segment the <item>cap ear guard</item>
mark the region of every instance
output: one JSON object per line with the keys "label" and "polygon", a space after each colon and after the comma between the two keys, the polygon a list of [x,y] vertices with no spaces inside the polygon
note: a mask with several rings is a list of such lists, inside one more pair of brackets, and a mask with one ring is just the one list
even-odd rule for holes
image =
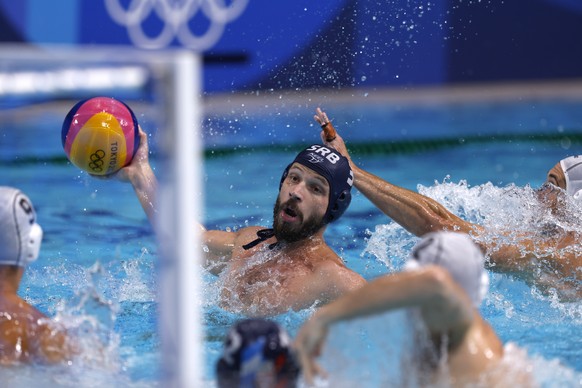
{"label": "cap ear guard", "polygon": [[285,169],[282,175],[279,186],[279,191],[281,190],[283,183],[288,175],[290,169],[293,163],[290,163]]}
{"label": "cap ear guard", "polygon": [[329,208],[324,216],[325,223],[330,223],[340,218],[348,207],[351,202],[351,194],[350,190],[345,190],[340,193],[332,207]]}
{"label": "cap ear guard", "polygon": [[22,254],[21,261],[23,261],[25,265],[27,265],[32,262],[36,261],[39,255],[40,251],[41,244],[43,236],[43,231],[39,224],[34,223],[31,227],[28,239],[27,240],[24,245],[24,248]]}
{"label": "cap ear guard", "polygon": [[0,251],[0,265],[14,265],[24,267],[29,263],[35,261],[39,255],[43,234],[42,228],[36,222],[36,214],[32,203],[28,197],[18,189],[6,186],[0,186],[0,245],[2,248]]}
{"label": "cap ear guard", "polygon": [[479,292],[479,299],[477,304],[479,305],[485,298],[489,290],[490,282],[489,276],[487,272],[483,271],[481,275],[481,278]]}
{"label": "cap ear guard", "polygon": [[566,182],[566,192],[576,200],[582,199],[582,158],[581,154],[576,156],[571,156],[561,160],[560,165],[564,174]]}

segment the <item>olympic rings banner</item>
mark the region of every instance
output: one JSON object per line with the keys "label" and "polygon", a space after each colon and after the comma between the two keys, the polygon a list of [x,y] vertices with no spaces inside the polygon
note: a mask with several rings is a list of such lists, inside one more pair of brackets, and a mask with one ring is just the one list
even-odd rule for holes
{"label": "olympic rings banner", "polygon": [[285,67],[287,63],[304,50],[348,4],[350,0],[328,0],[321,2],[306,0],[281,1],[264,0],[19,0],[0,0],[0,41],[39,44],[106,45],[128,45],[153,50],[171,47],[185,47],[204,54],[205,59],[204,80],[205,89],[209,91],[220,91],[255,88],[262,82],[271,78],[271,73]]}
{"label": "olympic rings banner", "polygon": [[[121,0],[105,0],[105,4],[108,15],[117,23],[126,28],[131,42],[138,47],[152,49],[156,49],[168,47],[175,41],[184,47],[201,52],[214,46],[222,36],[226,25],[239,18],[248,5],[248,0],[235,0],[227,6],[223,0],[185,0],[180,2],[169,0],[131,0],[126,8],[121,4]],[[197,14],[201,15],[208,24],[206,30],[196,34],[188,23],[195,18]],[[160,30],[151,35],[145,32],[146,21],[151,18],[157,18],[162,24]]]}
{"label": "olympic rings banner", "polygon": [[356,87],[403,86],[484,81],[582,77],[582,51],[576,45],[576,37],[582,36],[582,0],[527,0],[527,8],[520,1],[380,0],[35,0],[0,0],[0,42],[19,42],[37,45],[50,44],[93,45],[129,45],[150,50],[172,47],[184,47],[203,54],[205,61],[203,77],[205,92],[223,91],[333,87]]}

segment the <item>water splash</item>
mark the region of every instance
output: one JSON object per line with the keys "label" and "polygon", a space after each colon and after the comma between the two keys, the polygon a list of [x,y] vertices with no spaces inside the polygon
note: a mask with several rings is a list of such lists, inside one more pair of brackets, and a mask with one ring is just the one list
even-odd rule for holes
{"label": "water splash", "polygon": [[118,355],[120,336],[113,330],[119,308],[117,304],[100,293],[96,286],[99,282],[100,278],[106,275],[106,272],[100,263],[96,263],[86,270],[87,283],[76,292],[76,297],[66,303],[62,299],[58,304],[54,319],[64,325],[74,340],[79,350],[79,356],[74,358],[74,362],[84,367],[97,367],[114,373],[120,371],[120,361]]}
{"label": "water splash", "polygon": [[[283,312],[279,306],[285,301],[286,287],[284,283],[288,277],[281,275],[287,273],[290,267],[297,269],[297,264],[280,252],[268,249],[265,245],[264,249],[249,257],[242,263],[230,263],[230,270],[222,273],[219,280],[221,289],[220,304],[228,310],[249,315],[263,315],[274,311]],[[275,261],[278,265],[272,265]]]}
{"label": "water splash", "polygon": [[98,260],[88,267],[72,263],[63,258],[50,259],[58,265],[39,268],[32,267],[27,269],[24,296],[31,304],[46,312],[67,329],[79,353],[68,364],[55,366],[23,365],[19,368],[21,373],[12,373],[13,369],[0,371],[4,381],[14,382],[13,386],[36,386],[34,382],[45,381],[50,385],[67,386],[87,386],[87,381],[92,381],[95,386],[119,386],[136,387],[157,386],[158,370],[160,364],[155,320],[157,313],[155,297],[156,289],[152,258],[148,250],[144,249],[138,258],[117,257],[106,265]]}
{"label": "water splash", "polygon": [[[501,245],[520,247],[522,255],[533,256],[538,259],[522,261],[523,271],[511,273],[538,288],[547,296],[558,294],[563,301],[570,299],[580,291],[579,275],[574,272],[570,275],[560,269],[562,262],[546,259],[556,253],[555,244],[529,244],[528,240],[548,241],[557,234],[578,233],[582,228],[582,208],[580,204],[566,196],[559,198],[557,203],[561,211],[554,211],[540,204],[537,191],[528,186],[520,187],[513,184],[503,187],[497,187],[490,183],[472,187],[462,180],[458,183],[451,183],[447,177],[442,183],[435,182],[432,187],[418,186],[418,192],[435,200],[463,219],[475,224],[482,225],[484,232],[475,237],[477,242],[492,247],[487,253],[487,258],[496,253]],[[368,240],[365,252],[384,262],[390,271],[399,268],[416,239],[395,224],[378,225]],[[576,243],[567,248],[562,248],[559,254],[573,253],[578,258],[582,253],[582,247]],[[489,267],[496,271],[496,263],[488,260]],[[525,249],[532,246],[532,250]]]}
{"label": "water splash", "polygon": [[151,274],[155,273],[154,263],[145,259],[150,255],[149,251],[143,247],[141,256],[137,259],[130,260],[126,260],[121,263],[121,268],[123,272],[118,278],[122,279],[118,292],[118,298],[119,302],[129,301],[133,302],[150,303],[156,301],[156,296],[157,284]]}
{"label": "water splash", "polygon": [[376,226],[374,232],[367,230],[369,237],[365,248],[361,255],[363,257],[369,254],[384,264],[389,272],[394,272],[401,269],[411,249],[418,239],[398,225],[394,223]]}
{"label": "water splash", "polygon": [[[578,300],[568,301],[556,287],[543,287],[519,274],[501,272],[491,274],[491,290],[481,307],[481,312],[505,340],[516,341],[531,355],[529,362],[537,372],[535,378],[543,386],[555,386],[551,380],[566,382],[562,385],[579,384],[581,375],[569,367],[579,365],[579,350],[572,348],[571,340],[582,324],[582,305]],[[507,243],[519,244],[519,233],[543,233],[544,225],[554,225],[566,231],[582,230],[582,221],[580,205],[566,197],[561,204],[566,209],[565,214],[555,214],[540,206],[535,189],[528,186],[520,187],[512,184],[504,187],[497,187],[490,183],[471,187],[464,180],[454,184],[448,178],[429,187],[418,185],[418,192],[434,199],[462,218],[496,231],[508,231]],[[411,247],[418,239],[393,222],[388,221],[386,225],[379,225],[369,233],[365,253],[384,263],[388,272],[398,270],[410,251]],[[537,281],[552,268],[541,259],[532,275]],[[483,242],[489,242],[496,235],[488,234],[481,236]],[[548,252],[536,246],[535,254],[542,256]],[[553,277],[554,285],[558,285],[565,280]],[[571,248],[575,252],[580,252],[580,246]]]}

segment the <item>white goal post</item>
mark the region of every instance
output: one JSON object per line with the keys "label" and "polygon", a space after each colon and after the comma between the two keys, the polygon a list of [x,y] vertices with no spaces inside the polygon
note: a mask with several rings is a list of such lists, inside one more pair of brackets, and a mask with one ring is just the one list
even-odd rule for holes
{"label": "white goal post", "polygon": [[159,326],[162,345],[161,353],[163,361],[161,385],[171,387],[194,387],[203,385],[203,341],[200,308],[202,304],[200,270],[199,229],[194,227],[196,220],[201,220],[202,188],[202,148],[199,135],[202,118],[201,86],[202,62],[200,56],[189,50],[162,50],[150,51],[121,46],[106,47],[102,46],[41,46],[0,45],[0,98],[44,96],[48,100],[53,97],[62,99],[66,94],[77,96],[81,93],[90,93],[92,86],[98,95],[100,85],[124,88],[138,87],[142,83],[154,80],[162,89],[162,112],[166,116],[163,128],[157,132],[159,147],[163,154],[163,175],[158,196],[161,210],[156,231],[161,250],[159,281]]}

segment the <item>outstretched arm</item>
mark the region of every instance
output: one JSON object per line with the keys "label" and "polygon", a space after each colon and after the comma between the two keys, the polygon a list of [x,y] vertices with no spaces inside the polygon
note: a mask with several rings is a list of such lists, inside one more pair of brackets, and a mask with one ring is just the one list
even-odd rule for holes
{"label": "outstretched arm", "polygon": [[314,360],[321,352],[330,326],[338,322],[376,314],[400,308],[411,307],[418,307],[422,310],[426,310],[430,318],[427,324],[428,330],[462,330],[472,322],[474,310],[470,300],[454,282],[446,270],[435,266],[430,266],[419,270],[383,276],[341,297],[316,311],[310,319],[302,326],[294,342],[294,346],[303,368],[303,374],[306,381],[311,384],[313,377],[322,370]]}
{"label": "outstretched arm", "polygon": [[367,198],[384,213],[411,233],[421,236],[429,232],[443,230],[453,230],[467,233],[475,230],[476,226],[459,218],[433,199],[412,191],[392,184],[358,167],[352,160],[342,137],[336,133],[332,141],[326,141],[327,133],[332,125],[324,112],[318,108],[314,118],[321,126],[327,123],[320,134],[325,144],[334,148],[348,159],[353,170],[355,179],[354,185]]}
{"label": "outstretched arm", "polygon": [[[452,230],[467,233],[473,230],[473,225],[463,220],[452,213],[442,205],[433,199],[412,191],[392,184],[372,174],[354,166],[355,185],[370,201],[384,213],[411,233],[420,236],[430,232],[444,230]],[[344,141],[338,136],[334,142]]]}

